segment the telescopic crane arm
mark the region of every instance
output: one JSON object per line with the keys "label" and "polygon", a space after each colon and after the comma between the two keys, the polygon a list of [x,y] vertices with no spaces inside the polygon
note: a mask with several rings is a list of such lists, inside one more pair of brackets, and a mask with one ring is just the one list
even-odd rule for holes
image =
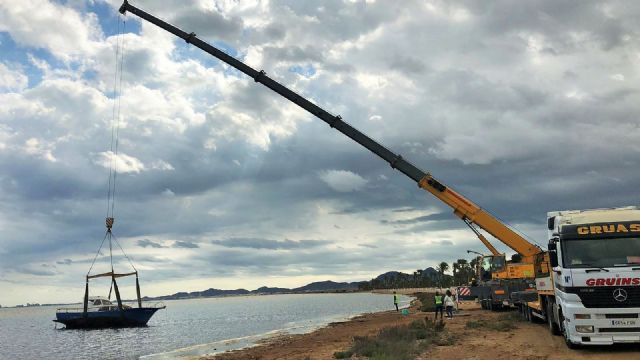
{"label": "telescopic crane arm", "polygon": [[483,236],[468,219],[463,219],[463,220],[467,225],[476,235],[481,242],[488,248],[492,255],[501,255],[501,253]]}
{"label": "telescopic crane arm", "polygon": [[125,0],[119,10],[123,14],[129,12],[173,34],[235,68],[312,114],[375,154],[390,164],[392,168],[396,169],[416,182],[419,187],[427,191],[452,208],[455,215],[469,223],[477,225],[524,257],[530,257],[540,252],[539,248],[532,244],[491,215],[472,202],[435,179],[431,174],[422,171],[399,155],[394,153],[342,120],[341,115],[333,115],[266,75],[264,71],[258,71],[198,38],[195,33],[188,33],[131,5]]}

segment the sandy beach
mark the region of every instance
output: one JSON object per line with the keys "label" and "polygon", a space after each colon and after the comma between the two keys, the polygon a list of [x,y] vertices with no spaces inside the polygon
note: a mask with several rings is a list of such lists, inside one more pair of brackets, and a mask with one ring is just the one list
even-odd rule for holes
{"label": "sandy beach", "polygon": [[[640,358],[640,347],[636,345],[607,347],[589,347],[577,350],[568,349],[560,336],[551,335],[544,324],[515,321],[515,329],[508,331],[469,328],[465,325],[471,321],[495,321],[509,315],[508,312],[493,312],[482,310],[474,303],[465,303],[460,306],[461,310],[459,315],[450,320],[445,320],[446,328],[456,339],[455,344],[448,346],[431,346],[416,359],[450,358],[474,360],[505,360],[509,359],[540,360],[577,360],[581,359],[596,360],[616,360]],[[417,306],[413,305],[409,308],[410,314],[405,316],[395,310],[363,315],[344,322],[332,323],[325,327],[307,334],[281,336],[269,339],[253,347],[202,358],[199,360],[244,360],[248,359],[261,360],[290,359],[294,360],[333,359],[334,352],[348,350],[354,336],[376,335],[384,327],[406,324],[418,319],[431,318],[432,314],[419,311]]]}
{"label": "sandy beach", "polygon": [[234,360],[259,359],[263,360],[278,359],[332,359],[335,352],[348,349],[354,336],[371,336],[377,334],[384,327],[407,324],[416,319],[424,318],[425,314],[418,312],[416,306],[411,306],[409,315],[405,316],[394,310],[358,316],[348,321],[331,323],[327,326],[307,334],[285,335],[268,339],[254,347],[229,352],[209,357],[204,357],[200,360]]}

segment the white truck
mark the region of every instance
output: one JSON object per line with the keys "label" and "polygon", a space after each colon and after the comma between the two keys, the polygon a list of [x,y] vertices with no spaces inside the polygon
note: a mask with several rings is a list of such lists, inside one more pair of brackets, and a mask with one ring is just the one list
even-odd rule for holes
{"label": "white truck", "polygon": [[609,344],[629,342],[640,342],[640,207],[625,207],[622,208],[548,212],[549,244],[549,261],[551,269],[551,277],[545,276],[536,279],[536,285],[539,300],[529,303],[533,316],[546,319],[552,332],[563,335],[568,346]]}

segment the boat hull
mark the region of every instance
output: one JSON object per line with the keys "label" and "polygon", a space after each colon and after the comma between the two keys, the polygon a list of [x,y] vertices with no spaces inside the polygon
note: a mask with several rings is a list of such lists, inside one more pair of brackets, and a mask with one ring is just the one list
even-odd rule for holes
{"label": "boat hull", "polygon": [[98,311],[91,311],[87,312],[85,317],[83,312],[60,312],[56,313],[56,320],[52,320],[63,324],[69,329],[92,328],[136,327],[145,326],[156,311],[164,307],[152,308],[132,308],[120,310]]}

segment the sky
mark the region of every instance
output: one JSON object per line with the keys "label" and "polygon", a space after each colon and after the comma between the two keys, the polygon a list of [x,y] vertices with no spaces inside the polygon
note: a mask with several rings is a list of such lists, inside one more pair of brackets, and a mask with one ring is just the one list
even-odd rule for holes
{"label": "sky", "polygon": [[[469,256],[465,250],[486,251],[476,237],[447,207],[380,159],[319,120],[235,70],[151,24],[118,13],[119,0],[0,1],[0,304],[75,302],[83,296],[84,278],[104,237],[110,163],[117,164],[113,235],[139,271],[143,295],[153,296],[214,288],[296,287],[318,280],[350,281],[368,280],[391,269],[408,272]],[[542,246],[546,244],[547,211],[638,205],[640,198],[640,3],[633,1],[287,1],[137,0],[130,3],[197,36],[269,75],[409,160]],[[116,270],[129,271],[128,262],[114,243]],[[92,272],[108,269],[107,251],[102,248]],[[106,295],[109,281],[94,282],[91,295]],[[133,280],[121,279],[122,296],[133,297]],[[113,157],[111,133],[118,123],[118,157]],[[511,250],[489,237],[502,252]]]}

